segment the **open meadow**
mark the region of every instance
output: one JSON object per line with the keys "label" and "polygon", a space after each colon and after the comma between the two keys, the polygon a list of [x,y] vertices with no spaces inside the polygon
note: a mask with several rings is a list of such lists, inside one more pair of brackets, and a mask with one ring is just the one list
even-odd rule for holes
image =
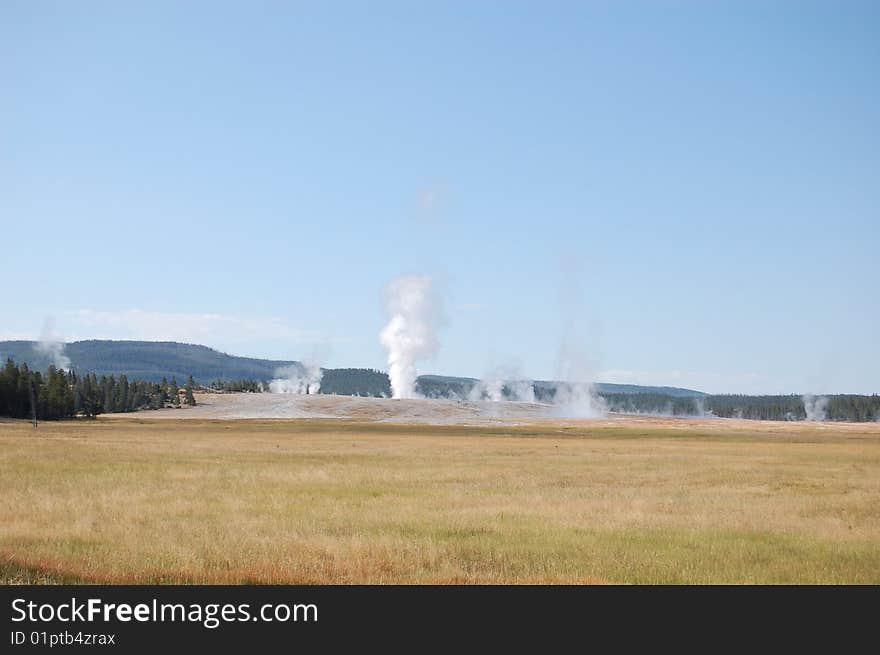
{"label": "open meadow", "polygon": [[880,424],[821,424],[613,417],[594,421],[545,419],[480,425],[393,423],[353,419],[223,420],[193,417],[186,420],[154,420],[146,413],[42,424],[35,430],[26,421],[0,421],[0,578],[1,582],[201,583],[880,583]]}

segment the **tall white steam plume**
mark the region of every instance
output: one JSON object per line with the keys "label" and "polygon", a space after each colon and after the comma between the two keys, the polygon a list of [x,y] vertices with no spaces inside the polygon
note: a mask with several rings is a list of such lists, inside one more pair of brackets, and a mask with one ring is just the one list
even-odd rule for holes
{"label": "tall white steam plume", "polygon": [[300,364],[278,369],[275,374],[276,378],[270,381],[269,386],[270,392],[275,393],[298,394],[315,394],[319,392],[323,373],[319,364],[312,360],[305,360]]}
{"label": "tall white steam plume", "polygon": [[815,396],[811,394],[807,394],[802,397],[807,421],[817,421],[819,422],[827,420],[827,412],[828,398],[823,396]]}
{"label": "tall white steam plume", "polygon": [[389,321],[379,334],[381,344],[386,348],[392,397],[397,399],[417,397],[415,386],[417,376],[416,361],[434,356],[439,347],[436,328],[441,316],[440,303],[432,291],[431,278],[421,275],[412,275],[395,278],[387,285],[384,292],[384,302]]}
{"label": "tall white steam plume", "polygon": [[55,331],[54,319],[48,317],[44,323],[39,340],[35,347],[37,352],[42,355],[49,357],[55,367],[66,371],[70,369],[71,363],[70,359],[64,354],[65,344],[62,339]]}

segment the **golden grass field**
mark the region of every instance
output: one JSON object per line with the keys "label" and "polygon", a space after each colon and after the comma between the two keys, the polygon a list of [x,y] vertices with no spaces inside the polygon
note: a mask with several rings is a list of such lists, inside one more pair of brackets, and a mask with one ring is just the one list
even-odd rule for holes
{"label": "golden grass field", "polygon": [[344,420],[148,420],[148,414],[41,424],[37,431],[23,421],[0,421],[0,582],[214,583],[880,583],[880,424],[855,425],[622,418],[588,421],[536,420],[527,425],[416,425]]}

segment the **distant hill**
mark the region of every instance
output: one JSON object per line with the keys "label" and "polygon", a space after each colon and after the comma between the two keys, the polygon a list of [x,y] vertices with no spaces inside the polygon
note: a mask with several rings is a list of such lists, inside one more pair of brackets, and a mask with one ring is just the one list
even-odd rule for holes
{"label": "distant hill", "polygon": [[[130,380],[139,379],[157,382],[164,377],[170,380],[173,376],[181,383],[191,374],[198,383],[207,384],[219,378],[229,380],[249,379],[263,381],[272,379],[279,368],[300,365],[294,360],[269,360],[228,355],[205,346],[172,342],[87,340],[67,343],[63,351],[75,371],[118,376],[124,373]],[[321,392],[345,395],[391,395],[387,373],[369,369],[325,369]],[[429,397],[466,397],[478,380],[474,378],[432,375],[421,375],[417,381],[417,391]],[[50,357],[37,351],[34,341],[0,341],[0,364],[10,357],[18,363],[26,362],[31,368],[44,371],[52,362]],[[658,394],[679,398],[702,397],[702,392],[681,388],[598,383],[594,386],[599,393]],[[534,381],[537,399],[551,399],[557,383],[552,381]]]}
{"label": "distant hill", "polygon": [[[479,380],[474,378],[449,376],[429,375],[423,375],[418,378],[417,388],[423,395],[442,397],[455,395],[465,398]],[[607,383],[598,382],[593,385],[598,394],[661,394],[676,398],[697,398],[706,396],[704,392],[682,388],[663,386],[649,386]],[[539,380],[532,382],[538,400],[551,398],[560,382]]]}
{"label": "distant hill", "polygon": [[[130,379],[140,379],[158,382],[165,376],[168,380],[175,376],[180,383],[191,374],[197,382],[206,384],[218,378],[268,380],[272,378],[278,368],[298,364],[294,361],[270,360],[232,356],[201,345],[166,342],[90,340],[67,343],[63,352],[71,361],[71,368],[81,372],[94,372],[99,375],[119,375],[123,373]],[[18,363],[26,362],[32,369],[44,370],[52,363],[50,358],[38,352],[34,341],[1,341],[0,346],[0,363],[10,357]]]}
{"label": "distant hill", "polygon": [[[684,398],[701,397],[708,395],[700,391],[683,388],[664,386],[646,386],[640,385],[608,383],[599,382],[594,385],[597,392],[601,394],[610,394],[614,393],[625,394],[663,394],[668,396]],[[536,385],[545,384],[551,386],[555,386],[557,382],[536,382]]]}

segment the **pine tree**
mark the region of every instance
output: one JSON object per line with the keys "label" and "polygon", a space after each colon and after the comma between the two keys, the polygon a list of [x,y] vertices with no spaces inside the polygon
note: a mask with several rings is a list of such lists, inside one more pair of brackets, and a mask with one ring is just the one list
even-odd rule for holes
{"label": "pine tree", "polygon": [[185,402],[190,406],[195,406],[196,402],[194,397],[193,390],[195,384],[192,375],[190,374],[187,381],[185,388]]}
{"label": "pine tree", "polygon": [[95,374],[93,373],[82,377],[82,411],[85,416],[89,418],[94,418],[103,411],[103,394],[102,389]]}
{"label": "pine tree", "polygon": [[117,385],[116,402],[116,411],[121,412],[126,412],[131,411],[129,394],[130,393],[129,383],[126,374],[121,374]]}

